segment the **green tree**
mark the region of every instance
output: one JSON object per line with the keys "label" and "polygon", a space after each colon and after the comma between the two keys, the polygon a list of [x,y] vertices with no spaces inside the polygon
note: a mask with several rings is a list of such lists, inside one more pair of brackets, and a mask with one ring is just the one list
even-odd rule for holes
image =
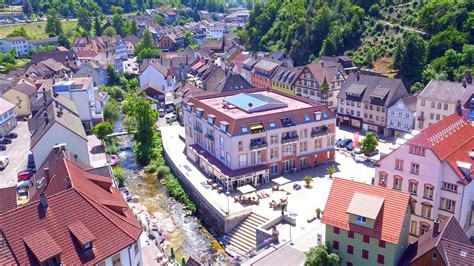
{"label": "green tree", "polygon": [[111,37],[117,35],[117,33],[114,27],[110,26],[108,27],[103,31],[103,35],[105,35]]}
{"label": "green tree", "polygon": [[184,44],[185,48],[187,48],[193,46],[197,44],[195,39],[191,32],[191,31],[187,30],[189,31],[185,31],[183,35],[184,39]]}
{"label": "green tree", "polygon": [[148,48],[153,49],[157,49],[157,46],[153,39],[151,32],[147,29],[146,29],[143,34],[143,36],[139,43],[137,45],[135,49],[135,51],[137,54],[142,50]]}
{"label": "green tree", "polygon": [[328,248],[325,246],[317,246],[315,247],[311,247],[309,251],[305,253],[306,255],[306,260],[304,264],[306,266],[334,266],[339,265],[340,261],[340,259],[338,255],[334,253],[329,253]]}
{"label": "green tree", "polygon": [[136,20],[134,20],[136,19],[132,20],[131,25],[130,23],[129,34],[134,35],[136,36],[138,33],[138,28]]}
{"label": "green tree", "polygon": [[114,14],[112,20],[112,24],[115,29],[117,34],[123,36],[125,36],[126,35],[124,21],[122,16],[118,14]]}
{"label": "green tree", "polygon": [[20,36],[25,38],[26,39],[30,39],[30,37],[26,32],[26,30],[22,27],[15,29],[9,33],[8,33],[6,37],[8,38],[12,37],[16,37]]}
{"label": "green tree", "polygon": [[117,121],[120,115],[120,112],[119,107],[117,103],[114,99],[110,99],[109,102],[106,103],[103,108],[104,118],[105,121],[113,124],[116,120]]}
{"label": "green tree", "polygon": [[97,136],[97,138],[103,142],[105,141],[108,135],[113,133],[113,129],[110,123],[108,122],[101,122],[103,123],[96,124],[92,129],[92,133]]}
{"label": "green tree", "polygon": [[28,16],[30,16],[32,14],[33,10],[29,0],[23,0],[22,3],[22,12]]}
{"label": "green tree", "polygon": [[120,80],[120,77],[118,73],[117,73],[112,65],[108,65],[106,69],[106,71],[109,83],[113,85],[115,85],[119,84]]}
{"label": "green tree", "polygon": [[378,141],[376,137],[371,132],[367,132],[364,139],[361,142],[361,150],[365,153],[369,153],[373,151],[377,148],[378,144]]}
{"label": "green tree", "polygon": [[461,32],[457,30],[457,29],[453,27],[449,27],[449,28],[443,31],[438,33],[431,38],[428,43],[429,51],[429,58],[430,60],[443,55],[448,49],[452,49],[456,51],[461,51],[464,45],[468,43],[469,41],[468,33]]}
{"label": "green tree", "polygon": [[426,64],[426,44],[424,40],[418,35],[413,33],[409,33],[404,37],[403,44],[403,54],[400,61],[399,69],[399,73],[406,84],[410,86],[421,79],[421,74]]}
{"label": "green tree", "polygon": [[158,115],[156,110],[152,110],[149,102],[143,98],[136,95],[133,92],[126,100],[124,104],[124,109],[126,112],[126,117],[133,119],[135,127],[134,139],[136,143],[136,156],[139,162],[144,165],[148,164],[154,155],[155,125]]}
{"label": "green tree", "polygon": [[160,54],[159,50],[156,47],[155,49],[149,48],[145,48],[140,51],[137,56],[137,62],[141,62],[145,59],[155,58],[159,58]]}
{"label": "green tree", "polygon": [[91,18],[89,12],[86,8],[82,7],[80,7],[77,12],[77,14],[78,26],[82,27],[86,32],[90,32],[92,25]]}
{"label": "green tree", "polygon": [[332,39],[334,38],[326,38],[323,43],[320,55],[323,56],[331,56],[336,55],[337,51],[337,48],[334,40]]}
{"label": "green tree", "polygon": [[47,19],[47,23],[45,29],[45,33],[52,37],[60,35],[63,33],[61,22],[61,21],[58,14],[54,9],[50,9],[48,12]]}
{"label": "green tree", "polygon": [[94,27],[95,35],[98,36],[102,36],[102,28],[99,17],[97,15],[94,19]]}
{"label": "green tree", "polygon": [[127,177],[125,172],[122,167],[116,166],[114,167],[113,168],[113,172],[114,178],[116,181],[119,188],[124,187],[127,183]]}
{"label": "green tree", "polygon": [[64,47],[68,49],[70,49],[71,45],[69,40],[64,34],[60,34],[62,35],[59,35],[58,39],[58,43],[59,45]]}

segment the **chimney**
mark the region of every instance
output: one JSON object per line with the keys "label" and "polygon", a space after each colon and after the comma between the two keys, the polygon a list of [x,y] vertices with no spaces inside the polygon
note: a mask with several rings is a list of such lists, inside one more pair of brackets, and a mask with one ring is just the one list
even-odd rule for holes
{"label": "chimney", "polygon": [[50,169],[48,168],[44,168],[44,172],[46,183],[47,184],[49,184],[51,180],[51,176]]}
{"label": "chimney", "polygon": [[432,237],[437,237],[439,234],[440,233],[439,230],[440,221],[438,219],[434,221],[433,228]]}
{"label": "chimney", "polygon": [[72,186],[72,182],[70,177],[68,176],[66,176],[65,181],[67,190],[68,188],[69,190]]}
{"label": "chimney", "polygon": [[459,99],[456,104],[455,111],[455,113],[459,115],[460,116],[462,116],[462,109],[461,102]]}
{"label": "chimney", "polygon": [[44,192],[41,192],[40,195],[39,204],[40,202],[40,207],[41,207],[43,211],[47,211],[48,207],[48,203],[47,196]]}
{"label": "chimney", "polygon": [[467,88],[467,82],[466,78],[463,78],[462,81],[462,86],[465,88]]}
{"label": "chimney", "polygon": [[356,72],[356,78],[358,82],[360,79],[360,73],[358,72]]}
{"label": "chimney", "polygon": [[76,154],[74,154],[74,161],[76,161],[77,163],[78,159],[78,155]]}

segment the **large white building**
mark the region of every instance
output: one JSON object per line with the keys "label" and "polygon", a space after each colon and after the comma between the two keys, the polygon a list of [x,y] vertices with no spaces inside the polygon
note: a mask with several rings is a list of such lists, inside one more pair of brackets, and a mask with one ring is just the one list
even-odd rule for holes
{"label": "large white building", "polygon": [[225,189],[232,190],[238,187],[248,184],[255,186],[269,181],[270,177],[304,168],[335,161],[334,139],[335,135],[335,116],[329,109],[321,104],[296,96],[277,91],[261,89],[254,90],[245,90],[245,93],[233,92],[194,97],[187,100],[184,113],[185,138],[188,158],[194,162],[217,183]]}

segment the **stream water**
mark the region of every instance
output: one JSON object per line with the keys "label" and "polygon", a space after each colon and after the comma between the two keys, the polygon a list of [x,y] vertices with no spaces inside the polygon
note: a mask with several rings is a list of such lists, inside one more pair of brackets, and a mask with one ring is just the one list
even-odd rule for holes
{"label": "stream water", "polygon": [[128,189],[135,195],[139,196],[139,203],[143,205],[152,219],[156,220],[159,227],[164,228],[167,232],[166,248],[169,253],[172,246],[177,258],[188,257],[190,256],[199,261],[207,265],[216,264],[225,264],[229,262],[229,258],[221,246],[218,242],[201,223],[197,217],[190,215],[183,204],[168,196],[166,189],[154,175],[145,173],[135,160],[131,141],[126,137],[119,137],[121,150],[119,154],[121,160],[121,164],[128,176]]}

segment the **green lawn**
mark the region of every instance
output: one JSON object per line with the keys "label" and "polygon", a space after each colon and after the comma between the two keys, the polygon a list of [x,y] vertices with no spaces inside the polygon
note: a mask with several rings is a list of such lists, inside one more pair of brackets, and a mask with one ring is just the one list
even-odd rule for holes
{"label": "green lawn", "polygon": [[[44,30],[46,26],[46,22],[34,22],[32,23],[16,25],[0,25],[0,38],[5,38],[7,34],[8,34],[12,31],[21,27],[23,27],[26,31],[29,36],[33,39],[45,38],[48,37],[45,33]],[[75,30],[77,23],[77,21],[63,21],[62,23],[63,31],[66,33]]]}

